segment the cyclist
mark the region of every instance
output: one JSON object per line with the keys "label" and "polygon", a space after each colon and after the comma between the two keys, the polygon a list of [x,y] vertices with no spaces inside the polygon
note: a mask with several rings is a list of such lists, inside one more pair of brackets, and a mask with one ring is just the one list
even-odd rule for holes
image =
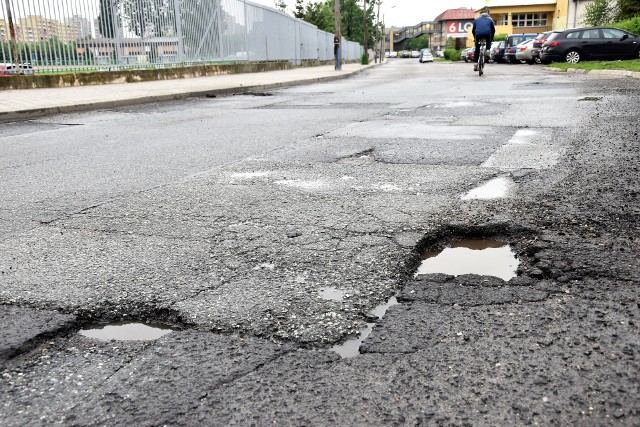
{"label": "cyclist", "polygon": [[474,59],[474,71],[478,71],[477,68],[478,55],[480,50],[480,43],[481,39],[486,39],[486,49],[489,50],[495,34],[495,28],[494,23],[489,14],[486,7],[479,17],[474,20],[472,30],[475,44]]}

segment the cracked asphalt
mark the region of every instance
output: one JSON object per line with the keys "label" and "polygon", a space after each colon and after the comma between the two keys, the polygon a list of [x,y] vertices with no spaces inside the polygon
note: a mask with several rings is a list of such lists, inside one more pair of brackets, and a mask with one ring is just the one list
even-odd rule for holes
{"label": "cracked asphalt", "polygon": [[[465,64],[424,64],[397,60],[342,81],[279,89],[266,96],[204,98],[63,115],[1,125],[0,205],[0,425],[640,425],[639,313],[639,140],[640,82],[635,79],[552,73],[537,66],[491,65],[481,80]],[[494,239],[508,243],[520,261],[515,278],[505,281],[491,276],[434,274],[414,276],[423,250],[439,250],[458,238]],[[168,324],[176,330],[154,341],[101,341],[76,334],[84,325],[126,320]],[[507,176],[513,187],[505,198],[468,199],[461,196],[494,178]],[[329,348],[355,336],[375,321],[357,356],[343,359]],[[369,311],[395,296],[397,302],[378,320]],[[343,298],[321,299],[325,288],[339,289]]]}

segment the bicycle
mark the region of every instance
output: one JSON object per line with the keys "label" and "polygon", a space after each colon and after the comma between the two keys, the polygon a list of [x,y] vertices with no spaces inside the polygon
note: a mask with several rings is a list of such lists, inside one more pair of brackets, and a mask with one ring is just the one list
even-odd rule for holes
{"label": "bicycle", "polygon": [[478,54],[477,66],[478,70],[479,76],[482,76],[485,62],[486,48],[486,38],[485,40],[484,38],[480,40],[480,50]]}

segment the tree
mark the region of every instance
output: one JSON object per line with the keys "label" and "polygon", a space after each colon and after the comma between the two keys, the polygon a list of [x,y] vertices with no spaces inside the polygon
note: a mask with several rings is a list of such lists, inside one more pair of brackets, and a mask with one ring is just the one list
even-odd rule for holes
{"label": "tree", "polygon": [[286,11],[287,5],[284,0],[274,0],[274,4],[275,8],[283,12],[285,12]]}
{"label": "tree", "polygon": [[618,0],[618,5],[619,13],[618,20],[624,20],[636,17],[640,17],[640,0]]}
{"label": "tree", "polygon": [[421,49],[429,47],[429,38],[427,35],[423,35],[418,37],[407,40],[406,44],[405,45],[406,49],[411,50],[421,50]]}
{"label": "tree", "polygon": [[585,25],[590,26],[598,26],[605,25],[614,21],[615,21],[618,14],[617,7],[615,1],[605,0],[595,0],[594,2],[587,5],[585,9],[584,20]]}
{"label": "tree", "polygon": [[99,5],[98,28],[99,31],[102,36],[108,38],[113,38],[116,33],[115,28],[115,24],[114,20],[113,11],[115,8],[117,11],[118,0],[100,0]]}
{"label": "tree", "polygon": [[[151,36],[165,36],[174,32],[175,24],[175,12],[173,0],[120,0],[121,4],[123,17],[128,29],[140,37]],[[183,2],[184,7],[188,7],[187,2]]]}
{"label": "tree", "polygon": [[294,13],[294,17],[298,18],[299,19],[303,19],[305,15],[304,0],[296,0],[295,10]]}

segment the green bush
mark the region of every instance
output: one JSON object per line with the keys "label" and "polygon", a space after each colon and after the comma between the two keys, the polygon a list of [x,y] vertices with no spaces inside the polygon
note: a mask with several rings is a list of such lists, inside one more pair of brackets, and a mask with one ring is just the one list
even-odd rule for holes
{"label": "green bush", "polygon": [[459,61],[462,50],[452,49],[445,49],[444,51],[444,55],[445,59],[453,61]]}
{"label": "green bush", "polygon": [[633,33],[640,36],[640,16],[629,19],[611,24],[611,26],[625,30]]}

